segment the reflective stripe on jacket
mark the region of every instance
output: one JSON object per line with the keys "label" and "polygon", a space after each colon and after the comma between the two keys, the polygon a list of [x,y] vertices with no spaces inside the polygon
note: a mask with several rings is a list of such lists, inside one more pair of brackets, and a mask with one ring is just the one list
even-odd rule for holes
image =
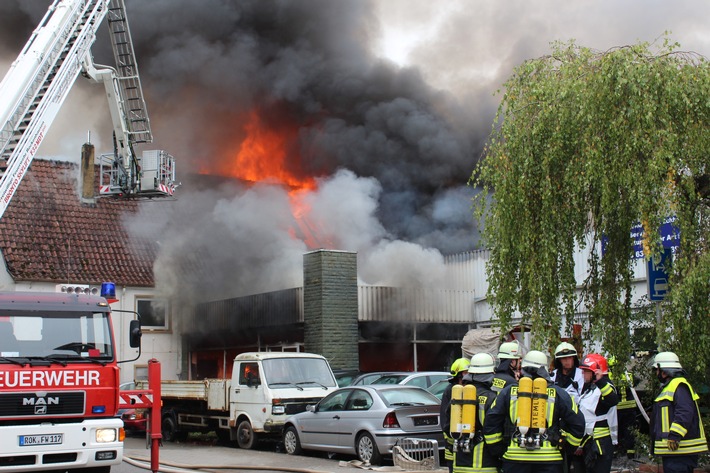
{"label": "reflective stripe on jacket", "polygon": [[[518,401],[518,385],[513,385],[505,388],[498,396],[487,414],[483,428],[484,438],[487,445],[496,448],[505,442],[507,443],[503,458],[509,461],[532,462],[562,462],[562,457],[557,441],[553,444],[548,437],[541,444],[539,449],[529,450],[517,443],[515,436],[505,439],[503,434],[506,422],[510,422],[515,425],[518,415],[517,411]],[[584,432],[584,417],[578,409],[575,401],[564,389],[548,383],[547,394],[548,395],[546,416],[547,434],[552,437],[558,435],[572,446],[579,446]]]}
{"label": "reflective stripe on jacket", "polygon": [[[700,420],[699,408],[697,402],[699,397],[685,378],[681,376],[673,378],[664,386],[654,402],[651,435],[652,433],[654,455],[686,455],[703,453],[708,451],[706,438],[703,426]],[[668,439],[678,440],[679,446],[677,450],[671,451],[667,444]]]}

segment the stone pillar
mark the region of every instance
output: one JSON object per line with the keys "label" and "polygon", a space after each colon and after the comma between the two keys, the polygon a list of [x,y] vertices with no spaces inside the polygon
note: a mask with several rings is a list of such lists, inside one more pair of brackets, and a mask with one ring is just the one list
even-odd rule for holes
{"label": "stone pillar", "polygon": [[359,369],[358,342],[358,302],[357,279],[357,254],[352,252],[328,250],[318,250],[304,254],[304,342],[306,351],[323,355],[327,358],[333,369]]}

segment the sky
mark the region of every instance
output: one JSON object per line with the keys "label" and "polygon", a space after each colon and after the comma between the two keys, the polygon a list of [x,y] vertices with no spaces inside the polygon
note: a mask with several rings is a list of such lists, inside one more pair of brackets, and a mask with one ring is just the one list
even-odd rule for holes
{"label": "sky", "polygon": [[[136,236],[157,235],[161,250],[156,266],[156,285],[164,291],[190,299],[222,297],[292,287],[300,284],[303,252],[322,247],[357,252],[361,283],[397,285],[433,285],[442,284],[444,255],[478,249],[478,225],[471,213],[471,199],[477,191],[466,184],[487,139],[501,96],[498,92],[519,63],[550,53],[550,42],[575,40],[577,44],[599,50],[645,41],[656,42],[666,32],[685,49],[710,57],[710,3],[698,0],[662,1],[507,1],[503,2],[386,0],[278,0],[125,0],[155,142],[145,149],[165,149],[176,157],[180,182],[175,201],[145,206],[142,213],[123,222]],[[103,89],[79,77],[39,152],[39,157],[77,161],[89,132],[98,152],[110,152],[110,120]],[[5,0],[0,3],[0,75],[9,67],[50,3],[43,0]],[[106,34],[100,33],[93,50],[97,63],[112,62]]]}

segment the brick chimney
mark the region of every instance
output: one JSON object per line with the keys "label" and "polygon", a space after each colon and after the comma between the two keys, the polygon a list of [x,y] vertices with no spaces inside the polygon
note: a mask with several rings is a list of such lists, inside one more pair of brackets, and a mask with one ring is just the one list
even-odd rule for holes
{"label": "brick chimney", "polygon": [[333,369],[359,369],[358,336],[357,254],[352,252],[328,250],[318,250],[304,254],[304,342],[306,351],[323,355],[327,358]]}
{"label": "brick chimney", "polygon": [[94,163],[95,151],[95,146],[88,142],[82,146],[81,159],[81,202],[91,204],[95,203],[95,167]]}

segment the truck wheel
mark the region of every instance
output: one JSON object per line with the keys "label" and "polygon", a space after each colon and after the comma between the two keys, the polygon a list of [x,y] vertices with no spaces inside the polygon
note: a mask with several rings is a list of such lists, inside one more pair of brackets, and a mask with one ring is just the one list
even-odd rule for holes
{"label": "truck wheel", "polygon": [[290,426],[285,429],[283,440],[286,453],[292,455],[298,455],[302,453],[302,450],[299,437],[297,431],[294,426]]}
{"label": "truck wheel", "polygon": [[163,416],[161,427],[162,435],[162,439],[167,442],[175,442],[177,438],[177,426],[176,421],[174,417],[170,415]]}
{"label": "truck wheel", "polygon": [[371,465],[378,465],[381,463],[382,459],[381,455],[373,438],[369,433],[365,432],[358,436],[355,447],[358,459],[364,463],[368,463]]}
{"label": "truck wheel", "polygon": [[245,449],[251,449],[255,447],[256,443],[256,436],[249,421],[248,420],[244,420],[239,423],[237,430],[237,443],[240,448]]}

